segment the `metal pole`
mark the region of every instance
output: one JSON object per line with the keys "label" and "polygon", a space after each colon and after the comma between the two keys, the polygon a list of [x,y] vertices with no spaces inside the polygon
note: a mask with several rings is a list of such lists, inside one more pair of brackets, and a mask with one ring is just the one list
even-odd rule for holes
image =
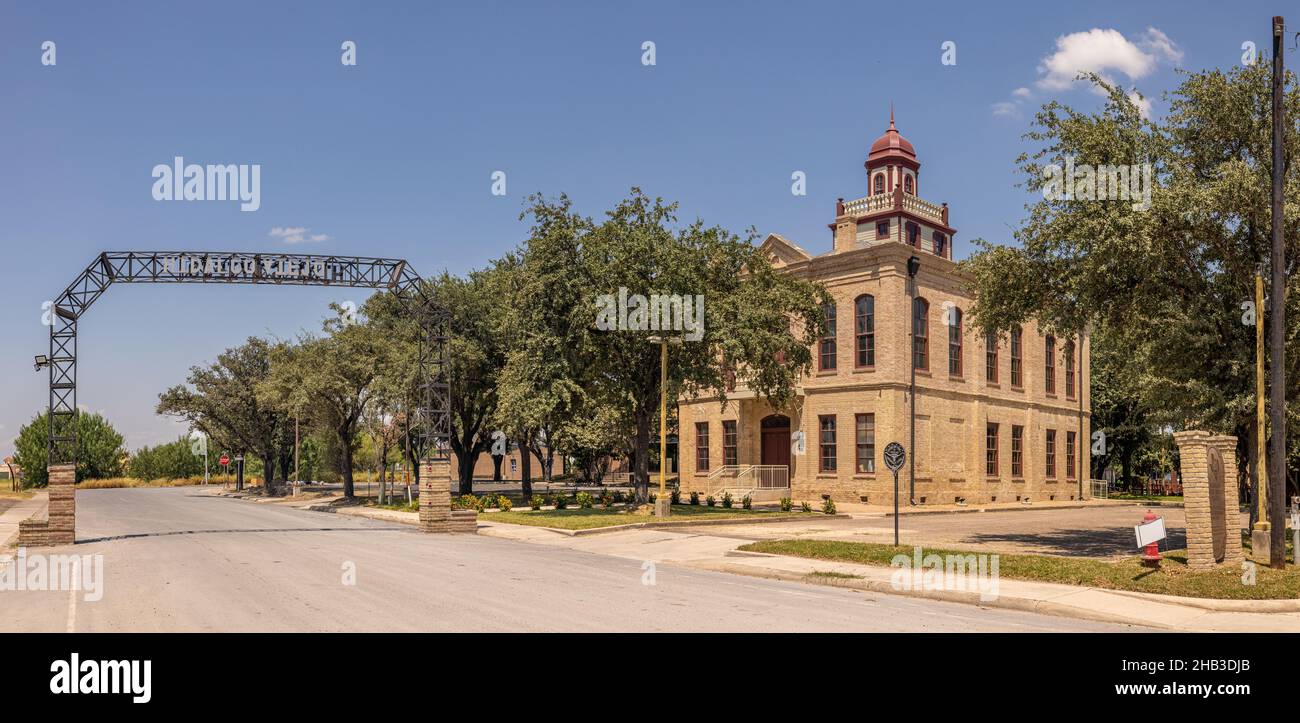
{"label": "metal pole", "polygon": [[1257,515],[1253,531],[1267,533],[1271,526],[1268,514],[1268,477],[1266,449],[1267,437],[1267,430],[1265,405],[1264,291],[1263,265],[1257,268],[1255,276],[1256,386],[1256,419],[1257,435],[1256,453],[1257,457],[1256,470],[1258,479],[1256,492]]}
{"label": "metal pole", "polygon": [[660,431],[659,494],[657,499],[661,500],[666,499],[666,430],[667,362],[668,336],[664,336],[661,341],[661,371],[660,380],[661,388]]}
{"label": "metal pole", "polygon": [[898,473],[896,469],[893,471],[894,487],[894,546],[899,546],[899,490]]}
{"label": "metal pole", "polygon": [[205,466],[204,483],[206,486],[209,482],[209,463],[207,438],[205,435],[204,440],[204,458]]}
{"label": "metal pole", "polygon": [[1285,175],[1283,90],[1284,67],[1283,48],[1284,20],[1282,16],[1274,16],[1272,22],[1273,50],[1272,103],[1272,253],[1271,366],[1272,372],[1270,401],[1272,421],[1272,452],[1270,486],[1272,533],[1271,537],[1270,566],[1281,569],[1285,560],[1285,512],[1284,508],[1287,453],[1285,381],[1285,340],[1286,264],[1283,234],[1283,183]]}

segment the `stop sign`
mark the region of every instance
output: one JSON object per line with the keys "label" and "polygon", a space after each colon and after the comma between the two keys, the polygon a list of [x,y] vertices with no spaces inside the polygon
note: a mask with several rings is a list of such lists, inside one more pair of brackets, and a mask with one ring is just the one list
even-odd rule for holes
{"label": "stop sign", "polygon": [[219,465],[225,466],[229,464],[230,460],[228,456],[223,454],[219,460]]}

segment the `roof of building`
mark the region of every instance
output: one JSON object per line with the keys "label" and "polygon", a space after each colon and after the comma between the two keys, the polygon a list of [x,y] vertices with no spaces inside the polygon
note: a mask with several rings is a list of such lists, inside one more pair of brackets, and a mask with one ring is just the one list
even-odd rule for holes
{"label": "roof of building", "polygon": [[902,157],[914,162],[918,159],[913,145],[896,129],[893,111],[891,106],[889,126],[885,133],[875,140],[870,147],[868,162],[873,162],[891,157]]}

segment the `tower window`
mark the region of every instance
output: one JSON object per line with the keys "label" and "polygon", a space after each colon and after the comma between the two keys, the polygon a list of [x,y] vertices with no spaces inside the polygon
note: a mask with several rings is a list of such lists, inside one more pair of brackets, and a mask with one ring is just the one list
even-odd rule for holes
{"label": "tower window", "polygon": [[945,234],[936,231],[933,236],[934,254],[946,258],[946,238]]}
{"label": "tower window", "polygon": [[883,194],[885,190],[885,178],[883,173],[879,173],[874,176],[873,187],[873,194]]}
{"label": "tower window", "polygon": [[905,192],[909,194],[913,194],[913,180],[910,175],[904,177],[904,188]]}
{"label": "tower window", "polygon": [[890,221],[881,221],[877,223],[877,235],[878,239],[888,238],[890,233]]}
{"label": "tower window", "polygon": [[869,367],[874,366],[874,298],[869,295],[864,295],[857,298],[855,305],[855,366],[860,367]]}
{"label": "tower window", "polygon": [[909,246],[917,247],[919,239],[919,227],[914,223],[909,222],[906,226],[906,230],[907,242]]}

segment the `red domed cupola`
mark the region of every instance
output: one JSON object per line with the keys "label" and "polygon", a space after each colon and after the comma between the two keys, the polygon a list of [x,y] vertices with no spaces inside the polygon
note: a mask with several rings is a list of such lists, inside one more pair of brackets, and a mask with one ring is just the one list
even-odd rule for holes
{"label": "red domed cupola", "polygon": [[864,165],[868,174],[870,196],[879,193],[892,192],[896,186],[901,186],[906,194],[918,194],[919,180],[919,164],[914,147],[896,128],[893,109],[891,104],[889,128],[873,142]]}

